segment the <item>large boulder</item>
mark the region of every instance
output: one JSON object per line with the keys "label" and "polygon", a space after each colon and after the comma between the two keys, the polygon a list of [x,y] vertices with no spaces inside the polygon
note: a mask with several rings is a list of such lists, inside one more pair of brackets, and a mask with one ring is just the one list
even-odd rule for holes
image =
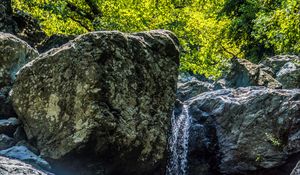
{"label": "large boulder", "polygon": [[190,145],[190,174],[207,174],[218,171],[224,174],[243,174],[251,172],[259,172],[260,170],[273,168],[284,164],[290,156],[300,152],[300,122],[300,90],[282,90],[270,89],[262,87],[247,87],[249,88],[227,89],[203,93],[185,102],[184,105],[188,107],[188,113],[191,121],[189,145]]}
{"label": "large boulder", "polygon": [[24,127],[28,137],[40,150],[43,156],[53,159],[57,159],[77,153],[85,153],[89,152],[97,156],[97,160],[102,159],[112,168],[105,171],[108,175],[112,173],[133,174],[154,174],[154,170],[161,173],[165,166],[167,142],[167,135],[169,128],[169,121],[175,96],[179,57],[178,40],[172,33],[162,30],[132,34],[128,34],[117,32],[94,32],[82,35],[61,47],[46,52],[33,61],[27,64],[19,73],[12,92],[13,105],[19,117],[24,123]]}
{"label": "large boulder", "polygon": [[253,63],[245,59],[241,59],[235,58],[232,61],[232,65],[231,70],[226,78],[226,82],[227,82],[226,86],[235,88],[239,87],[256,86],[264,86],[270,88],[277,89],[282,87],[282,86],[273,76],[268,73],[260,66]]}

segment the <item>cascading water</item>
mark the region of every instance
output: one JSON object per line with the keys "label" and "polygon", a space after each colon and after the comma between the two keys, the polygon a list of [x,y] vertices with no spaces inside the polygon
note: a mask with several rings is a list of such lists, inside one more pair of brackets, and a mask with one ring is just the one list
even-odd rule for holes
{"label": "cascading water", "polygon": [[173,113],[171,121],[172,125],[172,134],[169,140],[169,144],[171,153],[167,169],[166,175],[186,175],[187,170],[187,166],[188,160],[187,162],[188,147],[189,135],[189,131],[191,120],[188,111],[188,105],[183,105],[182,111],[180,115],[179,116],[175,116],[174,111]]}

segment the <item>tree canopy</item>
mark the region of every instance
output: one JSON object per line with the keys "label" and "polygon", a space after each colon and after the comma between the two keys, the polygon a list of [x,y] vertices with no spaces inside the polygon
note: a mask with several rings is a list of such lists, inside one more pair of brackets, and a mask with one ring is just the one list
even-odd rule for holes
{"label": "tree canopy", "polygon": [[257,62],[267,56],[286,53],[299,54],[300,48],[300,2],[293,0],[177,0],[67,0],[63,1],[59,0],[13,0],[13,5],[14,9],[20,9],[29,13],[39,20],[44,31],[49,35],[58,33],[63,34],[81,34],[89,31],[102,30],[119,30],[125,32],[133,32],[156,29],[165,29],[173,31],[178,37],[182,45],[181,64],[180,69],[184,71],[190,71],[208,76],[218,77],[226,67],[228,60],[234,56],[246,58]]}

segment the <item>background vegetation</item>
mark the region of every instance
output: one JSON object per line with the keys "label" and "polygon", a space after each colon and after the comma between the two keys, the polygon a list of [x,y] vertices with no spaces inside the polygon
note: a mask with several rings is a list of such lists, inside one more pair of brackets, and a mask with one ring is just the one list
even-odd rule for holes
{"label": "background vegetation", "polygon": [[214,77],[218,77],[226,67],[228,60],[235,56],[257,62],[266,57],[278,54],[300,54],[300,1],[296,0],[13,0],[13,5],[15,9],[20,9],[29,13],[39,20],[43,29],[48,35],[57,34],[79,34],[96,30],[119,30],[125,32],[134,32],[155,29],[167,29],[173,31],[179,38],[183,48],[181,59],[181,70],[188,71]]}

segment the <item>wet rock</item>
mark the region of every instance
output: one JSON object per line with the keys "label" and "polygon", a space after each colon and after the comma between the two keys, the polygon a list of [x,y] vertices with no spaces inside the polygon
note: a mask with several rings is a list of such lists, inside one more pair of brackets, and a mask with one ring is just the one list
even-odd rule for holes
{"label": "wet rock", "polygon": [[177,88],[177,92],[176,94],[177,100],[184,101],[188,100],[188,99],[193,97],[204,92],[211,91],[224,88],[221,84],[220,82],[216,82],[210,79],[205,77],[202,75],[195,75],[191,73],[185,72],[180,72],[178,78]]}
{"label": "wet rock", "polygon": [[27,140],[20,140],[22,141],[18,141],[15,146],[24,146],[25,147],[30,151],[36,155],[40,155],[40,153],[38,149],[33,146],[29,143],[28,142]]}
{"label": "wet rock", "polygon": [[37,168],[48,170],[52,169],[51,168],[48,162],[36,155],[27,148],[28,147],[22,146],[15,146],[2,151],[1,149],[0,154],[2,156],[20,160],[23,162],[25,162],[34,166]]}
{"label": "wet rock", "polygon": [[18,160],[13,159],[0,156],[0,174],[5,175],[19,175],[17,174],[24,175],[50,175],[50,173],[46,173],[35,168],[32,165],[28,164],[25,163]]}
{"label": "wet rock", "polygon": [[94,32],[82,35],[62,46],[45,53],[21,69],[13,88],[12,95],[14,107],[20,119],[24,121],[24,128],[29,140],[36,144],[42,155],[54,159],[58,159],[77,153],[87,153],[88,151],[99,159],[106,159],[111,173],[134,174],[147,174],[163,173],[166,161],[167,135],[169,128],[169,121],[173,104],[175,100],[175,93],[179,60],[178,41],[172,33],[162,30],[132,34],[126,34],[118,32]]}
{"label": "wet rock", "polygon": [[[299,135],[300,121],[300,89],[290,90],[278,90],[259,87],[247,87],[249,88],[230,89],[220,90],[201,94],[189,101],[189,112],[194,121],[192,131],[198,124],[202,129],[195,134],[191,140],[191,148],[193,145],[204,145],[197,148],[194,146],[195,150],[190,154],[209,152],[215,153],[208,157],[210,158],[214,157],[220,162],[214,161],[215,165],[210,164],[210,168],[214,168],[225,174],[244,174],[247,172],[273,168],[284,164],[289,157],[300,151],[300,139]],[[204,163],[210,162],[208,158]],[[204,143],[210,143],[210,146]]]}
{"label": "wet rock", "polygon": [[15,145],[16,143],[14,139],[4,134],[0,134],[0,150],[2,150],[6,149]]}
{"label": "wet rock", "polygon": [[244,59],[240,59],[236,58],[237,59],[233,59],[232,67],[230,72],[226,78],[226,86],[235,88],[239,87],[258,86],[264,86],[270,88],[277,89],[282,87],[282,85],[275,79],[269,74],[262,69],[259,65],[254,64],[249,61]]}
{"label": "wet rock", "polygon": [[13,135],[17,128],[21,123],[20,122],[17,118],[10,118],[8,119],[1,119],[0,122],[0,133],[1,133],[5,134],[9,136],[13,136]]}

